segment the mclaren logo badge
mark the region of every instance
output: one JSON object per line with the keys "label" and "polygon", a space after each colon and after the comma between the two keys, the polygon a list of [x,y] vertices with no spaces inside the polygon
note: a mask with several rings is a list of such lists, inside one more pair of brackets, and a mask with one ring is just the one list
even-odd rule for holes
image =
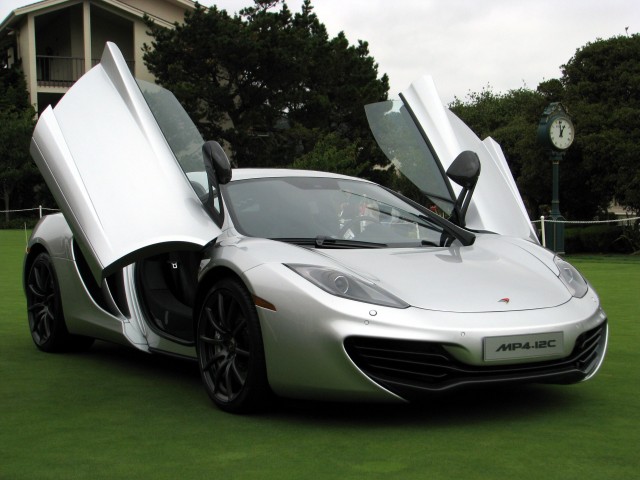
{"label": "mclaren logo badge", "polygon": [[508,297],[504,297],[506,298],[503,298],[498,301],[499,303],[503,303],[507,304],[511,301],[510,300]]}

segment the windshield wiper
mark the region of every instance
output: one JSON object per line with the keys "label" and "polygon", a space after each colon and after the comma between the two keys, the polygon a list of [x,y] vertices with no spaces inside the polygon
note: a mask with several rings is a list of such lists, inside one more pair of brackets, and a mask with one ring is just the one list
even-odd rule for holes
{"label": "windshield wiper", "polygon": [[342,239],[323,236],[317,236],[315,239],[315,246],[321,248],[385,248],[389,246],[384,243],[363,241],[348,239]]}
{"label": "windshield wiper", "polygon": [[463,228],[440,216],[426,208],[417,202],[405,196],[386,187],[383,187],[392,194],[413,206],[415,208],[422,213],[417,216],[427,222],[436,224],[443,229],[446,235],[458,240],[464,245],[468,246],[473,244],[475,240],[475,235],[470,231]]}
{"label": "windshield wiper", "polygon": [[273,240],[304,246],[314,246],[318,248],[334,248],[338,249],[343,248],[385,248],[389,246],[384,243],[371,242],[346,239],[342,239],[323,236],[318,236],[314,238],[304,238],[306,237],[296,238],[291,237],[287,238],[270,238]]}

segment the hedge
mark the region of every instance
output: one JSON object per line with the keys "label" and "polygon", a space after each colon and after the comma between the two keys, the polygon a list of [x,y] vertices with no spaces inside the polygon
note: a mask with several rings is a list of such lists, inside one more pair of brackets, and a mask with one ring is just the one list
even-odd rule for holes
{"label": "hedge", "polygon": [[565,229],[565,250],[567,254],[582,253],[632,253],[634,249],[631,241],[625,233],[622,226],[600,225],[593,225],[584,227],[570,227]]}

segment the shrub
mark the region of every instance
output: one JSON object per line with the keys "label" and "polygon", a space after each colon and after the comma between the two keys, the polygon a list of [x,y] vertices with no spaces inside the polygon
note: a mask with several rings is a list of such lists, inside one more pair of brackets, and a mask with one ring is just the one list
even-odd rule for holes
{"label": "shrub", "polygon": [[570,253],[631,253],[634,249],[632,245],[623,234],[623,227],[615,225],[592,225],[584,227],[571,227],[565,229],[565,252]]}

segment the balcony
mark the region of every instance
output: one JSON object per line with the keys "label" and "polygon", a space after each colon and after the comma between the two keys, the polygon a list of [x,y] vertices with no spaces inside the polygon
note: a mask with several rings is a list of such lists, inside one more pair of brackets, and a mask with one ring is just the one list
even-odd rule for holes
{"label": "balcony", "polygon": [[59,87],[69,87],[83,75],[84,71],[84,59],[79,57],[40,56],[36,56],[37,80],[38,86]]}
{"label": "balcony", "polygon": [[[37,80],[38,86],[51,87],[69,87],[84,74],[84,58],[79,57],[41,56],[36,56]],[[127,61],[127,65],[132,73],[134,72],[135,61]],[[99,63],[100,59],[92,59],[92,65]]]}

